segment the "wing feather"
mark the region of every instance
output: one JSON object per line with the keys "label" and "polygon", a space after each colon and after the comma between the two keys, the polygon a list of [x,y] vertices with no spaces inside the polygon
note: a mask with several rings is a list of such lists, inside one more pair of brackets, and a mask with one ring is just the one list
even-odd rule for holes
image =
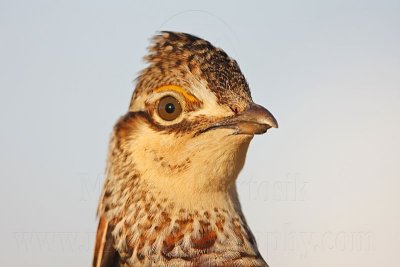
{"label": "wing feather", "polygon": [[94,254],[93,261],[93,267],[119,267],[119,256],[118,252],[114,248],[113,243],[112,231],[113,227],[109,223],[105,217],[105,216],[100,217],[97,233],[96,236],[96,241]]}

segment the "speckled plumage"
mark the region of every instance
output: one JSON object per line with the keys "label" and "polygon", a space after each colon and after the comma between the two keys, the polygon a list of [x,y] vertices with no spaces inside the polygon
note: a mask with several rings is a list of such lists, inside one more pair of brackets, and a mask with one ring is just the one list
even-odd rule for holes
{"label": "speckled plumage", "polygon": [[[99,205],[98,214],[100,218],[93,266],[103,266],[267,266],[259,252],[254,238],[243,217],[236,190],[235,181],[243,166],[248,146],[254,134],[264,133],[269,127],[277,127],[276,121],[268,111],[253,103],[247,83],[236,62],[220,49],[213,47],[209,42],[185,33],[164,32],[154,38],[149,54],[145,58],[149,65],[139,76],[128,112],[115,125],[110,143],[105,185]],[[183,114],[173,121],[163,121],[157,113],[157,106],[160,96],[171,95],[177,98],[182,105]]]}

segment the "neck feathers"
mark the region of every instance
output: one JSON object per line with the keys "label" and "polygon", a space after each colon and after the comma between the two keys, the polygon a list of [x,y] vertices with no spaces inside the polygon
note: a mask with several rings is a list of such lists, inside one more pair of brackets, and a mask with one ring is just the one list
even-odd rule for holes
{"label": "neck feathers", "polygon": [[[120,201],[105,212],[108,219],[113,225],[114,244],[123,261],[133,266],[141,265],[146,266],[152,265],[161,266],[198,266],[198,264],[209,263],[213,266],[266,266],[257,249],[255,241],[237,205],[232,204],[230,209],[220,208],[217,202],[214,208],[206,209],[184,209],[165,198],[161,198],[150,193],[146,185],[138,183],[135,190],[126,192],[129,196],[121,195],[117,197],[126,201]],[[125,187],[127,182],[121,180],[121,187]],[[110,203],[105,205],[110,208]],[[228,206],[225,202],[223,206]],[[104,198],[106,203],[108,199]]]}
{"label": "neck feathers", "polygon": [[[123,266],[267,266],[259,253],[254,239],[242,214],[234,183],[225,190],[216,190],[212,192],[190,191],[194,188],[181,188],[181,192],[174,191],[170,188],[160,188],[153,183],[158,179],[162,180],[166,177],[148,177],[148,173],[142,171],[132,155],[126,148],[130,144],[118,143],[115,134],[111,141],[110,153],[107,171],[107,177],[99,210],[99,215],[106,217],[110,224],[115,248],[119,253]],[[187,180],[195,177],[186,177]],[[174,187],[173,183],[167,186]]]}

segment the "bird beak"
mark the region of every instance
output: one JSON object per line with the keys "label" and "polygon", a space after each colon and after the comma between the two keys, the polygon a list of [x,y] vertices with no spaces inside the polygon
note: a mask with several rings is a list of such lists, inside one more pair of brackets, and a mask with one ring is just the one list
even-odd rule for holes
{"label": "bird beak", "polygon": [[236,134],[247,134],[252,135],[257,134],[261,134],[265,133],[268,129],[273,128],[278,128],[278,124],[276,120],[272,114],[266,109],[262,106],[252,103],[245,111],[237,115],[232,121],[236,127],[237,131]]}
{"label": "bird beak", "polygon": [[272,114],[268,110],[261,106],[254,103],[252,103],[246,110],[240,113],[235,116],[219,121],[200,131],[195,134],[197,135],[212,130],[226,128],[235,130],[234,134],[246,134],[248,135],[261,134],[265,133],[268,129],[273,128],[278,128],[278,124],[276,120]]}

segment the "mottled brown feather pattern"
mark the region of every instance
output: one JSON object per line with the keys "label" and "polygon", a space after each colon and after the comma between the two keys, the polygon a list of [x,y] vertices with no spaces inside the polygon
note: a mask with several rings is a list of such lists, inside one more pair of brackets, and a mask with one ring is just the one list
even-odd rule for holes
{"label": "mottled brown feather pattern", "polygon": [[[114,236],[122,245],[116,244],[122,259],[128,263],[142,262],[145,254],[144,245],[150,246],[150,250],[157,249],[155,242],[161,233],[167,231],[162,243],[160,259],[162,259],[162,263],[158,263],[154,266],[160,266],[174,259],[184,258],[184,262],[193,262],[199,265],[205,253],[215,254],[215,257],[221,257],[218,267],[231,262],[238,261],[240,257],[222,258],[224,254],[213,248],[217,238],[217,231],[225,239],[232,239],[237,244],[252,247],[255,243],[246,226],[240,216],[234,217],[228,211],[215,209],[203,212],[195,210],[191,212],[181,210],[173,223],[170,210],[174,210],[174,204],[165,199],[160,199],[156,196],[152,196],[146,189],[147,185],[141,182],[131,165],[129,165],[132,161],[124,148],[129,140],[127,131],[135,131],[130,121],[123,118],[115,128],[115,133],[118,137],[112,138],[112,147],[113,155],[110,162],[108,177],[113,177],[113,179],[107,179],[103,199],[104,212],[115,227]],[[249,253],[253,250],[248,248],[240,251],[240,255],[247,255],[247,263],[254,265],[237,265],[240,266],[263,266],[258,252]],[[191,233],[195,227],[195,223],[199,224],[198,232],[191,236],[189,248],[183,245],[184,233]],[[143,233],[136,239],[132,238],[135,233]],[[215,221],[211,226],[209,220],[212,215]],[[132,171],[124,171],[128,167]],[[111,167],[118,164],[118,168]]]}
{"label": "mottled brown feather pattern", "polygon": [[[110,231],[106,241],[116,252],[119,266],[263,266],[267,265],[258,251],[255,240],[242,214],[234,182],[244,163],[245,155],[252,136],[233,136],[229,129],[197,135],[199,131],[221,119],[234,116],[247,108],[252,102],[249,88],[236,62],[220,49],[197,37],[182,33],[164,32],[154,38],[145,60],[150,64],[139,76],[129,110],[115,125],[110,142],[105,184],[97,213],[101,218],[98,235],[104,237],[105,222]],[[163,123],[156,119],[155,89],[167,85],[181,86],[199,100],[185,101],[184,117],[175,123]],[[103,256],[98,246],[105,246],[101,238],[97,239],[95,262],[101,261]],[[207,115],[208,110],[213,111],[212,115]]]}
{"label": "mottled brown feather pattern", "polygon": [[163,34],[154,37],[152,46],[149,49],[150,53],[144,58],[150,65],[144,70],[138,78],[138,82],[133,97],[134,100],[137,96],[150,93],[153,89],[166,84],[173,84],[185,87],[190,87],[194,79],[202,79],[207,82],[208,88],[215,93],[220,104],[227,105],[237,110],[244,110],[248,104],[252,101],[249,87],[236,61],[231,58],[222,50],[215,47],[207,41],[189,34],[170,32],[163,32]]}

